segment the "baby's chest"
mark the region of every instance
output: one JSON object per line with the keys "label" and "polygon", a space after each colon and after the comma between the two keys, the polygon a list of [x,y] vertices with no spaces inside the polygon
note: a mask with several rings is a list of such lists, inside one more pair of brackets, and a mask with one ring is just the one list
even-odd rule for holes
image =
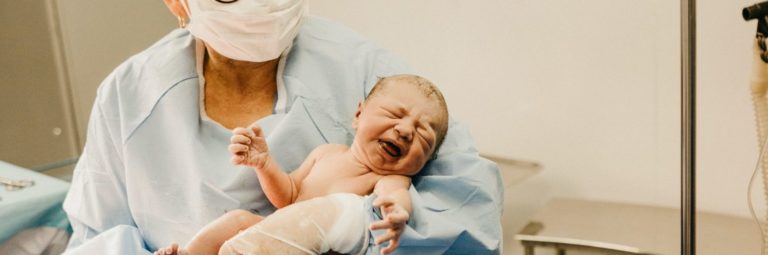
{"label": "baby's chest", "polygon": [[303,180],[300,195],[305,196],[322,196],[334,193],[352,193],[360,195],[366,195],[371,193],[380,176],[371,172],[362,172],[332,164],[317,164],[310,172],[307,177]]}

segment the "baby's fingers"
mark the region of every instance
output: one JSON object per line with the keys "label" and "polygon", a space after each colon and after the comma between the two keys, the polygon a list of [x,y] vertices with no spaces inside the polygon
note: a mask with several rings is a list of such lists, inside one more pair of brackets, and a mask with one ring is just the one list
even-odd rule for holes
{"label": "baby's fingers", "polygon": [[245,156],[243,155],[232,155],[231,160],[230,160],[232,164],[237,165],[243,165],[246,163]]}
{"label": "baby's fingers", "polygon": [[380,220],[382,221],[377,221],[373,223],[369,226],[370,230],[390,229],[394,227],[394,225],[390,222],[386,220]]}
{"label": "baby's fingers", "polygon": [[251,129],[255,137],[263,137],[263,133],[261,127],[258,125],[255,124],[251,126]]}
{"label": "baby's fingers", "polygon": [[406,211],[402,210],[393,210],[392,212],[388,213],[385,217],[387,221],[391,222],[393,224],[403,224],[408,221],[409,217],[409,215]]}
{"label": "baby's fingers", "polygon": [[171,246],[171,254],[177,254],[179,247],[180,246],[176,243],[173,243]]}
{"label": "baby's fingers", "polygon": [[240,165],[245,163],[246,161],[246,157],[245,157],[248,150],[248,146],[247,145],[239,144],[231,144],[227,147],[232,156],[231,157],[231,163],[235,165]]}
{"label": "baby's fingers", "polygon": [[234,143],[241,144],[250,144],[252,140],[248,136],[240,134],[235,134],[230,138],[230,142],[234,144]]}
{"label": "baby's fingers", "polygon": [[238,128],[233,129],[233,133],[234,135],[238,135],[249,136],[249,133],[248,129],[240,127],[236,127]]}
{"label": "baby's fingers", "polygon": [[249,150],[249,148],[247,145],[239,144],[230,144],[228,147],[228,149],[231,154],[238,155],[243,154]]}
{"label": "baby's fingers", "polygon": [[386,231],[386,232],[375,239],[375,244],[378,245],[379,245],[387,241],[393,242],[391,241],[394,240],[398,238],[398,232],[391,230]]}
{"label": "baby's fingers", "polygon": [[399,238],[395,237],[396,238],[391,239],[388,245],[388,246],[381,250],[381,254],[388,254],[394,252],[395,250],[399,245]]}

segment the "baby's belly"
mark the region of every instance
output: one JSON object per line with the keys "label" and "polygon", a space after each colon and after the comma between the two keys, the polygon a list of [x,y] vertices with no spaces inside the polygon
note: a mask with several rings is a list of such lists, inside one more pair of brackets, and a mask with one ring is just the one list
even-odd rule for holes
{"label": "baby's belly", "polygon": [[377,180],[369,180],[369,178],[361,178],[357,178],[343,179],[324,182],[314,182],[302,184],[301,190],[297,198],[297,202],[317,197],[324,196],[335,193],[351,193],[363,196],[371,194]]}

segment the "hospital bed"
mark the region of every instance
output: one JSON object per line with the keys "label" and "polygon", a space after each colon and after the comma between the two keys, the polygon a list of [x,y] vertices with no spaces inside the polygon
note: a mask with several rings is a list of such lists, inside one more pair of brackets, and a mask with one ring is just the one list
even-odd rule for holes
{"label": "hospital bed", "polygon": [[67,182],[27,169],[6,162],[0,161],[0,219],[0,254],[58,254],[65,248],[69,230],[69,225],[66,215],[61,207],[69,187]]}
{"label": "hospital bed", "polygon": [[[515,239],[523,244],[525,255],[562,254],[578,254],[570,251],[578,251],[583,254],[636,255],[671,255],[680,254],[680,209],[670,207],[567,198],[553,198],[547,204],[528,219],[529,223],[515,235]],[[708,212],[697,211],[697,254],[704,255],[739,254],[760,254],[760,234],[753,221],[747,218]]]}

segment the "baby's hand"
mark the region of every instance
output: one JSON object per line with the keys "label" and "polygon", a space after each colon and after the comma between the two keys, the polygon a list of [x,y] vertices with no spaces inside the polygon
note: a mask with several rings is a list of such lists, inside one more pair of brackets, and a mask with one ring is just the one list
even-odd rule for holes
{"label": "baby's hand", "polygon": [[378,245],[386,241],[389,241],[389,245],[380,251],[383,254],[388,254],[393,252],[399,245],[399,238],[405,228],[406,223],[410,217],[408,212],[400,205],[395,203],[391,197],[385,196],[379,196],[372,204],[373,206],[380,207],[383,219],[380,221],[375,222],[370,225],[370,229],[373,230],[387,229],[387,232],[375,239],[375,244]]}
{"label": "baby's hand", "polygon": [[245,165],[260,169],[264,167],[270,159],[266,142],[261,129],[258,125],[254,124],[249,129],[238,127],[233,130],[233,134],[230,141],[229,150],[232,156],[231,158],[231,162],[236,165]]}

